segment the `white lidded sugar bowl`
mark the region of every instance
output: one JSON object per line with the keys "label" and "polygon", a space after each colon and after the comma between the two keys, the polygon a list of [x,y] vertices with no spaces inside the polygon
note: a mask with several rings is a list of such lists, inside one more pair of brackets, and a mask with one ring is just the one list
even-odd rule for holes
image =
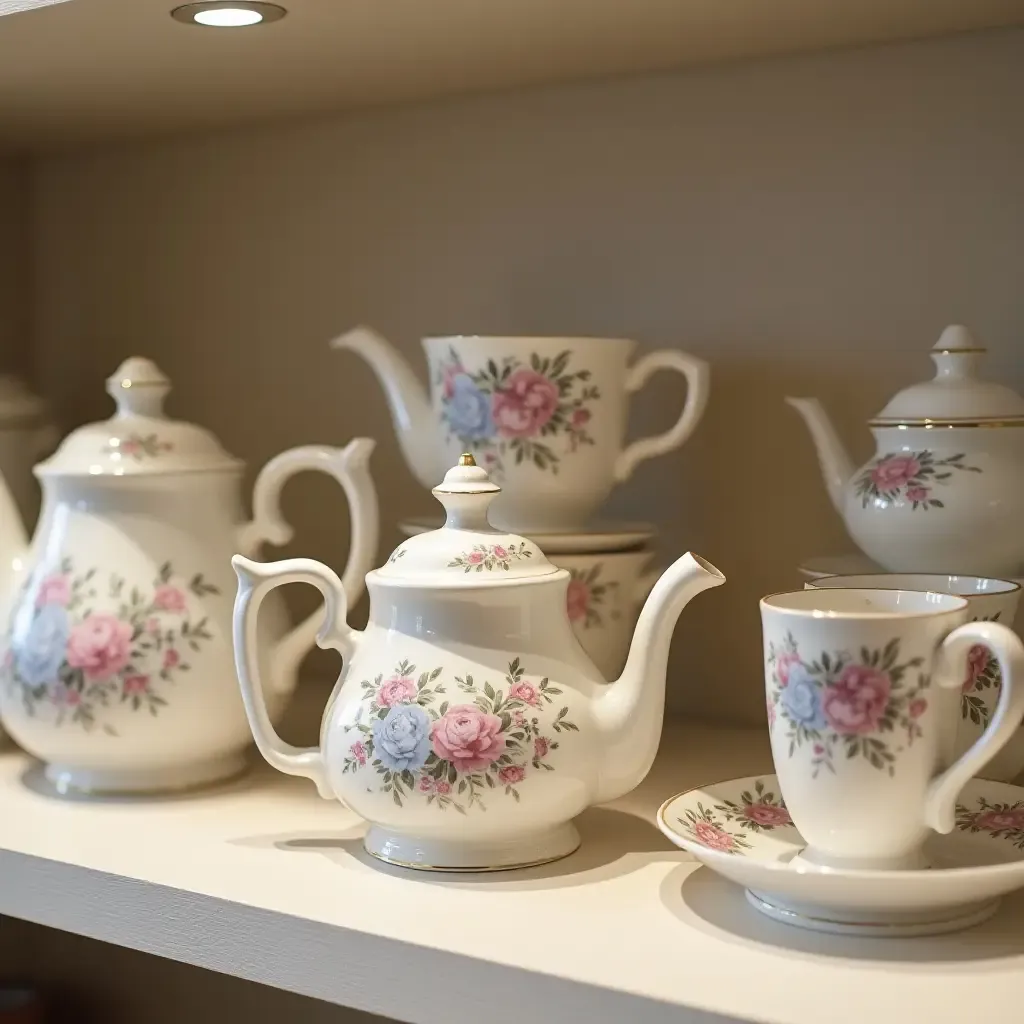
{"label": "white lidded sugar bowl", "polygon": [[820,402],[812,398],[787,398],[805,420],[814,440],[829,496],[855,542],[870,558],[890,572],[952,573],[996,577],[1024,575],[1024,398],[1004,385],[978,379],[978,368],[985,352],[962,326],[950,326],[930,352],[937,370],[932,380],[902,390],[869,424],[877,446],[873,457],[856,470]]}
{"label": "white lidded sugar bowl", "polygon": [[[661,734],[668,649],[678,615],[696,593],[725,581],[707,562],[687,553],[667,569],[655,585],[639,617],[625,668],[617,682],[606,683],[575,637],[565,604],[570,572],[554,567],[532,541],[491,528],[487,509],[500,490],[467,454],[433,492],[448,513],[444,528],[404,540],[384,565],[365,578],[371,604],[368,626],[361,632],[346,624],[347,589],[329,568],[307,558],[260,564],[239,556],[233,560],[240,583],[235,609],[235,648],[240,682],[256,742],[267,761],[283,772],[312,778],[323,797],[339,799],[371,824],[364,841],[369,854],[389,862],[423,870],[493,870],[546,862],[572,853],[580,840],[571,820],[588,806],[624,795],[642,781],[654,760]],[[345,662],[323,717],[320,748],[296,749],[280,740],[267,713],[266,694],[274,682],[260,665],[257,620],[259,607],[275,587],[288,582],[310,582],[324,594],[327,609],[317,642],[340,652]]]}
{"label": "white lidded sugar bowl", "polygon": [[[245,522],[240,484],[243,467],[204,428],[168,419],[161,408],[170,383],[151,361],[132,357],[106,383],[118,409],[111,419],[73,431],[52,457],[35,468],[43,488],[42,511],[30,545],[18,521],[4,520],[6,547],[21,550],[21,569],[10,612],[0,683],[0,709],[6,729],[21,746],[44,763],[46,777],[59,792],[143,793],[189,789],[236,775],[244,769],[250,737],[235,678],[231,642],[232,552],[257,552],[263,542],[285,543],[292,532],[279,513],[279,494],[286,479],[303,470],[319,469],[339,480],[349,501],[353,528],[345,580],[357,595],[376,552],[378,521],[376,493],[367,466],[374,442],[358,438],[342,449],[311,445],[282,453],[266,464],[255,482],[253,521]],[[317,615],[290,629],[283,603],[275,602],[257,655],[276,682],[267,699],[272,718],[280,716],[295,685],[298,665],[315,640]]]}

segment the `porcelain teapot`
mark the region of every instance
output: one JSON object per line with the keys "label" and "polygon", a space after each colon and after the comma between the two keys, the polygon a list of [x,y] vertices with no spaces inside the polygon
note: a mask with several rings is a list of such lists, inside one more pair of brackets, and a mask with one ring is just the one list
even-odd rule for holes
{"label": "porcelain teapot", "polygon": [[[269,763],[283,772],[311,778],[324,798],[336,797],[371,823],[364,843],[369,854],[392,863],[422,869],[492,870],[545,862],[570,854],[580,842],[571,820],[589,805],[615,799],[637,786],[649,771],[660,742],[669,644],[678,615],[695,594],[724,582],[721,572],[693,554],[683,555],[657,581],[640,615],[624,671],[616,682],[606,683],[574,636],[565,603],[570,572],[555,568],[532,541],[491,528],[486,510],[501,490],[467,453],[433,492],[448,514],[443,528],[405,540],[366,581],[371,603],[368,627],[362,632],[346,624],[347,588],[328,567],[305,558],[262,564],[237,555],[233,560],[239,581],[234,623],[235,652],[244,701],[258,747]],[[259,606],[275,586],[302,581],[320,588],[327,607],[317,643],[342,653],[344,665],[325,710],[319,748],[297,749],[283,742],[271,724],[257,639]]]}
{"label": "porcelain teapot", "polygon": [[[268,462],[257,478],[253,496],[254,520],[245,523],[239,484],[244,464],[229,455],[206,429],[167,418],[161,409],[170,383],[152,362],[137,357],[124,362],[106,384],[118,408],[112,419],[75,430],[36,472],[44,488],[42,509],[31,545],[17,520],[3,517],[4,544],[21,552],[21,570],[9,617],[6,652],[0,672],[0,712],[11,736],[45,764],[46,776],[59,792],[136,793],[192,788],[235,775],[244,769],[250,736],[234,676],[231,644],[232,552],[256,553],[264,541],[283,544],[292,536],[277,504],[281,488],[291,475],[310,468],[325,471],[343,486],[352,515],[352,544],[345,575],[351,593],[358,594],[377,547],[377,498],[367,465],[374,442],[360,438],[341,449],[313,445],[284,452]],[[294,686],[299,663],[315,641],[317,615],[290,629],[283,603],[275,602],[258,655],[276,682],[268,698],[271,717],[279,717]]]}
{"label": "porcelain teapot", "polygon": [[933,380],[900,391],[869,424],[877,446],[874,456],[856,471],[825,411],[816,398],[786,398],[810,428],[830,498],[855,541],[870,558],[890,572],[942,572],[999,577],[1024,575],[1024,399],[1006,386],[978,380],[977,372],[985,351],[962,326],[948,326],[930,353],[937,369]]}

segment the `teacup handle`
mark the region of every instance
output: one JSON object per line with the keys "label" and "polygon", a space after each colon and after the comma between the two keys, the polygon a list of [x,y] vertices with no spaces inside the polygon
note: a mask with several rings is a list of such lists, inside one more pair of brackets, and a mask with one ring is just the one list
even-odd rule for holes
{"label": "teacup handle", "polygon": [[620,483],[629,478],[640,463],[653,457],[661,455],[681,446],[690,436],[699,422],[706,408],[709,395],[710,368],[705,361],[678,350],[658,350],[643,356],[628,370],[625,385],[627,393],[637,392],[656,371],[664,369],[673,370],[683,375],[687,382],[687,396],[683,409],[675,425],[661,434],[635,441],[621,452],[616,461],[614,470],[615,482]]}
{"label": "teacup handle", "polygon": [[998,623],[980,621],[965,624],[950,632],[940,646],[933,669],[938,685],[947,689],[960,689],[968,651],[975,643],[989,648],[997,659],[1001,674],[1001,689],[997,704],[987,728],[974,744],[953,764],[929,783],[924,812],[925,825],[941,833],[949,833],[955,825],[956,801],[964,785],[977,774],[1013,736],[1024,718],[1024,645],[1012,630]]}

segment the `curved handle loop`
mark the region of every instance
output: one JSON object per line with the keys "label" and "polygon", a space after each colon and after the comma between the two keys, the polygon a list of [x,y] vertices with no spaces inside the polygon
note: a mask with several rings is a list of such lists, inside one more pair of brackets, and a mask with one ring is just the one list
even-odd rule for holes
{"label": "curved handle loop", "polygon": [[325,598],[324,614],[315,639],[321,648],[338,650],[345,659],[352,653],[356,634],[347,623],[347,600],[343,583],[331,569],[311,559],[291,559],[270,563],[259,563],[235,554],[232,564],[239,581],[233,612],[233,642],[236,667],[246,714],[258,748],[269,764],[287,774],[311,778],[323,798],[333,797],[320,747],[298,748],[285,742],[275,730],[268,712],[260,667],[258,637],[258,612],[263,601],[272,590],[287,583],[304,582],[317,587]]}
{"label": "curved handle loop", "polygon": [[[287,543],[293,536],[293,529],[283,518],[280,507],[280,496],[285,483],[293,476],[306,470],[317,470],[333,476],[343,488],[349,506],[351,523],[351,544],[341,581],[350,602],[355,604],[362,595],[366,575],[373,566],[379,539],[379,513],[377,492],[369,469],[369,459],[377,442],[368,438],[355,438],[342,448],[319,445],[302,446],[284,452],[269,460],[257,477],[253,494],[254,519],[239,532],[239,548],[247,557],[256,554],[264,542],[276,545]],[[320,614],[318,609],[297,625],[280,640],[274,652],[272,686],[275,680],[284,687],[315,642]]]}
{"label": "curved handle loop", "polygon": [[986,765],[1013,736],[1024,718],[1024,645],[1012,630],[998,623],[978,621],[965,624],[951,631],[941,644],[933,670],[939,686],[948,689],[960,689],[969,648],[975,644],[982,644],[990,649],[998,661],[1002,678],[1000,695],[989,724],[977,741],[951,766],[932,780],[928,788],[924,810],[925,824],[939,833],[948,833],[954,828],[956,801],[964,785]]}
{"label": "curved handle loop", "polygon": [[640,463],[680,447],[691,435],[702,417],[707,405],[709,394],[710,370],[708,362],[676,350],[658,350],[644,356],[628,370],[625,386],[629,394],[638,391],[654,373],[663,369],[673,370],[683,375],[687,382],[686,400],[679,418],[673,427],[661,434],[633,442],[620,453],[615,464],[614,474],[616,483],[621,483],[630,477]]}

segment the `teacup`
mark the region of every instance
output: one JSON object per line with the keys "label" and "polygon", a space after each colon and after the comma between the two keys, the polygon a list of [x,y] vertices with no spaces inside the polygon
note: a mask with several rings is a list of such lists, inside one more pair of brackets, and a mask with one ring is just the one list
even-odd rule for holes
{"label": "teacup", "polygon": [[[954,827],[956,799],[962,788],[1011,738],[1024,716],[1024,646],[1012,631],[994,622],[969,622],[968,602],[962,597],[931,592],[875,589],[810,589],[765,597],[761,602],[768,715],[773,758],[783,796],[795,824],[809,844],[802,857],[815,864],[835,867],[888,869],[926,866],[922,848],[929,829],[945,833]],[[959,713],[959,695],[967,651],[977,643],[989,648],[997,659],[1004,679],[995,712],[980,738],[948,768],[942,770],[944,750]]]}
{"label": "teacup", "polygon": [[[974,621],[998,621],[1005,625],[1012,624],[1016,615],[1021,591],[1020,585],[1013,581],[981,577],[941,574],[880,573],[827,577],[804,584],[806,588],[853,588],[915,590],[952,594],[967,599],[969,618]],[[999,663],[988,648],[981,643],[970,648],[962,678],[960,698],[960,712],[951,746],[951,758],[963,753],[980,735],[992,717],[1001,685]],[[1019,731],[986,766],[982,774],[985,778],[1009,782],[1016,778],[1024,768],[1024,731]]]}
{"label": "teacup", "polygon": [[610,681],[618,678],[624,666],[640,607],[663,571],[660,567],[649,568],[654,555],[651,550],[642,550],[587,554],[562,554],[548,555],[553,564],[569,571],[572,577],[567,587],[567,610],[574,633],[582,646],[605,678]]}
{"label": "teacup", "polygon": [[[524,533],[575,530],[588,522],[616,484],[626,481],[641,462],[680,447],[694,430],[707,405],[709,372],[706,363],[678,350],[653,350],[629,365],[635,344],[630,340],[556,337],[455,337],[426,338],[423,343],[429,366],[432,406],[438,432],[440,464],[452,466],[462,452],[471,452],[504,490],[492,509],[494,525]],[[662,434],[625,444],[630,397],[658,370],[673,370],[687,380],[686,400],[675,425]]]}

